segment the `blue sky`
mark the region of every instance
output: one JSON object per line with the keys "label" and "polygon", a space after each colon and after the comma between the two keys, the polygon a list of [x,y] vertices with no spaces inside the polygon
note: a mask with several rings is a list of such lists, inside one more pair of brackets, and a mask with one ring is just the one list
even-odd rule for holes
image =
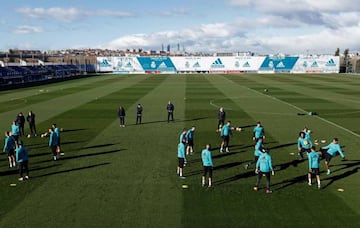
{"label": "blue sky", "polygon": [[0,19],[0,50],[7,50],[11,48],[47,50],[77,48],[96,48],[125,49],[142,48],[146,50],[160,50],[163,43],[165,48],[169,43],[174,51],[178,44],[188,52],[225,52],[251,51],[263,54],[274,54],[278,53],[297,54],[315,53],[332,54],[338,46],[342,52],[346,47],[353,51],[360,51],[360,0],[279,0],[275,1],[263,0],[138,0],[129,1],[119,0],[63,0],[59,1],[43,0],[12,0],[2,1]]}

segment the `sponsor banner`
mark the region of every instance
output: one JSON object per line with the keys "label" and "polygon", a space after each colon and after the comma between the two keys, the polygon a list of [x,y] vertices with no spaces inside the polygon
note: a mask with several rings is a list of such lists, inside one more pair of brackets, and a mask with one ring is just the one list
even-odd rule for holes
{"label": "sponsor banner", "polygon": [[123,73],[129,73],[144,72],[144,71],[141,66],[136,57],[131,57],[123,56],[121,57],[97,57],[97,61],[96,68],[97,72],[104,72]]}
{"label": "sponsor banner", "polygon": [[191,56],[193,57],[170,57],[176,67],[177,70],[183,72],[205,72],[225,73],[248,72],[256,72],[259,68],[262,62],[264,61],[265,57],[238,56],[230,57],[197,57]]}
{"label": "sponsor banner", "polygon": [[292,71],[294,73],[338,73],[340,68],[340,61],[339,56],[302,56],[301,58],[300,56]]}
{"label": "sponsor banner", "polygon": [[145,72],[150,72],[155,71],[153,72],[167,73],[176,72],[176,68],[171,59],[169,58],[171,57],[137,57],[137,59],[140,64],[142,68]]}
{"label": "sponsor banner", "polygon": [[293,68],[297,61],[299,57],[295,56],[286,56],[282,57],[266,57],[259,69],[259,71],[282,72],[290,72]]}
{"label": "sponsor banner", "polygon": [[339,73],[339,57],[335,56],[312,56],[308,57],[298,56],[269,57],[255,56],[227,56],[223,57],[211,56],[204,57],[200,56],[162,57],[144,57],[122,56],[120,57],[97,57],[97,61],[96,68],[97,72],[130,73],[150,73],[154,74],[169,73],[223,73],[227,74],[248,72],[269,73],[283,72],[300,73]]}
{"label": "sponsor banner", "polygon": [[209,65],[212,63],[208,63],[211,61],[207,61],[206,58],[202,57],[192,56],[188,56],[190,57],[171,57],[171,59],[175,66],[178,72],[194,72],[209,71]]}

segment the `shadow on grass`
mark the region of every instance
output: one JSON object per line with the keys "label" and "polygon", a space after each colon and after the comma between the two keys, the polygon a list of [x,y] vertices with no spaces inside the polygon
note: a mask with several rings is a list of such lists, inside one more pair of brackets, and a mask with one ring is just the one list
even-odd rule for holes
{"label": "shadow on grass", "polygon": [[[33,167],[31,162],[29,162],[29,168],[30,176],[33,171],[37,171],[51,168],[56,167],[62,165],[60,164],[53,164],[48,166],[42,167],[41,167],[34,165]],[[18,168],[11,168],[13,169],[8,169],[10,170],[0,172],[0,176],[5,176],[18,174],[19,172]]]}
{"label": "shadow on grass", "polygon": [[[215,170],[228,169],[234,167],[235,167],[242,164],[243,163],[245,162],[230,162],[232,163],[222,164],[224,165],[214,166],[213,168],[214,172]],[[197,170],[193,171],[186,173],[186,176],[190,176],[199,175],[203,173],[203,170]]]}
{"label": "shadow on grass", "polygon": [[297,143],[295,142],[291,142],[293,143],[289,143],[278,145],[279,146],[270,147],[267,149],[271,150],[283,148],[285,147],[297,145]]}
{"label": "shadow on grass", "polygon": [[84,128],[80,128],[78,129],[66,129],[62,131],[64,132],[74,132],[88,130]]}
{"label": "shadow on grass", "polygon": [[308,161],[304,159],[302,160],[294,160],[289,162],[274,166],[274,170],[276,171],[280,171],[286,169],[291,166],[296,167],[301,163],[306,161]]}
{"label": "shadow on grass", "polygon": [[328,177],[323,179],[323,181],[328,180],[330,181],[325,185],[324,184],[323,189],[327,188],[329,186],[335,182],[336,181],[345,178],[354,174],[357,173],[360,167],[360,161],[358,160],[353,160],[353,162],[349,163],[344,163],[337,165],[331,166],[334,167],[339,166],[343,166],[342,168],[332,171],[332,173],[337,172],[341,170],[348,169],[354,167],[356,168],[354,168],[341,174],[332,176],[328,176]]}
{"label": "shadow on grass", "polygon": [[216,186],[232,182],[237,181],[237,180],[251,177],[254,177],[255,175],[254,171],[250,171],[243,173],[227,178],[217,181],[214,182],[213,185]]}
{"label": "shadow on grass", "polygon": [[[347,177],[352,175],[358,172],[360,161],[358,160],[353,160],[356,162],[341,164],[335,166],[343,166],[345,167],[333,171],[333,173],[338,171],[341,170],[350,168],[356,166],[354,169],[347,171],[344,173],[338,175],[332,176],[322,179],[322,184],[323,182],[323,181],[330,180],[327,184],[322,187],[324,189],[331,185],[332,184],[336,181]],[[273,187],[275,186],[282,185],[281,187],[277,188],[276,189],[276,190],[280,190],[297,183],[302,182],[307,182],[307,174],[305,174],[289,179],[287,179],[281,182],[272,185]],[[326,172],[321,172],[324,173]]]}
{"label": "shadow on grass", "polygon": [[117,144],[109,143],[107,144],[101,144],[92,146],[82,147],[82,149],[89,149],[100,148],[104,147],[113,146]]}
{"label": "shadow on grass", "polygon": [[113,150],[101,152],[95,153],[83,154],[70,156],[66,156],[66,154],[57,161],[53,161],[52,158],[53,158],[52,154],[49,153],[49,160],[45,160],[34,163],[35,164],[50,162],[50,161],[57,162],[64,160],[68,160],[81,158],[86,157],[98,156],[103,155],[116,153],[127,150],[125,149],[121,149],[119,150]]}
{"label": "shadow on grass", "polygon": [[87,169],[95,168],[97,167],[112,164],[109,162],[105,162],[107,163],[103,163],[87,166],[79,167],[71,169],[64,170],[58,171],[53,172],[41,175],[36,176],[32,176],[32,178],[37,178],[49,176],[65,173],[73,172],[75,171],[79,171]]}
{"label": "shadow on grass", "polygon": [[[288,187],[297,183],[304,182],[304,183],[307,182],[307,174],[305,174],[289,179],[287,179],[278,183],[274,184],[271,185],[274,190],[280,190]],[[280,187],[276,188],[273,187],[278,186],[280,185]]]}
{"label": "shadow on grass", "polygon": [[[184,122],[195,121],[207,119],[210,117],[197,117],[199,118],[187,119],[183,119],[185,120],[179,119],[175,119],[174,121],[170,121],[169,123],[175,123]],[[140,124],[127,124],[127,126],[131,126],[144,125],[151,124],[164,123],[168,123],[168,122],[165,118],[165,120],[161,120],[153,121],[143,122]]]}
{"label": "shadow on grass", "polygon": [[96,153],[84,154],[76,155],[67,157],[67,156],[65,157],[63,157],[59,160],[67,160],[81,158],[85,157],[89,157],[103,155],[109,154],[116,153],[127,150],[125,149],[121,149],[119,150],[113,150],[101,152]]}

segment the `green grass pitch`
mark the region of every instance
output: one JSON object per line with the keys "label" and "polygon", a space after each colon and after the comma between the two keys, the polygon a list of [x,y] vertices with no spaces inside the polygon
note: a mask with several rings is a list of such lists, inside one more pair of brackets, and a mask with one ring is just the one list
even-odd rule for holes
{"label": "green grass pitch", "polygon": [[[299,75],[277,74],[270,75],[106,75],[35,87],[0,92],[0,132],[8,130],[17,113],[33,110],[37,117],[37,131],[43,133],[54,123],[65,130],[61,133],[62,146],[65,154],[60,161],[54,161],[47,145],[48,138],[22,138],[30,153],[30,181],[18,182],[17,170],[8,168],[6,153],[0,154],[0,227],[211,227],[360,227],[360,183],[359,178],[360,156],[360,77],[344,75]],[[332,175],[326,176],[323,160],[321,166],[322,189],[306,185],[307,162],[298,162],[296,141],[299,131],[305,126],[312,130],[312,138],[328,142],[334,137],[338,137],[348,160],[343,162],[338,156],[332,160]],[[272,194],[265,194],[263,179],[261,191],[255,193],[252,189],[256,179],[253,169],[244,170],[244,165],[253,158],[252,128],[259,119],[264,126],[266,133],[266,147],[270,148],[276,173],[272,178]],[[177,145],[182,128],[188,128],[196,125],[195,142],[195,154],[188,157],[188,164],[184,170],[185,179],[179,179],[176,174],[177,158]],[[234,127],[243,127],[243,132],[234,132],[230,142],[231,154],[219,154],[220,137],[216,130],[218,108],[225,107],[227,119],[232,121]],[[214,177],[214,188],[201,188],[202,165],[199,153],[207,142],[213,145]],[[120,128],[116,110],[121,104],[127,111],[126,128]],[[166,104],[170,99],[175,105],[175,123],[167,123]],[[137,103],[142,103],[144,110],[142,125],[135,125]],[[318,116],[309,116],[308,112],[317,112]],[[187,184],[189,189],[181,189],[182,184]]]}

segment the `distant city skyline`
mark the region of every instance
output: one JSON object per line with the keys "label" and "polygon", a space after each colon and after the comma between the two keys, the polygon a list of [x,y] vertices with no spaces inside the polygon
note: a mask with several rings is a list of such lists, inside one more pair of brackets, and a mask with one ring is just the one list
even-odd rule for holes
{"label": "distant city skyline", "polygon": [[55,1],[41,0],[14,0],[2,2],[0,20],[0,51],[11,49],[55,50],[81,48],[120,49],[167,50],[169,44],[172,51],[203,52],[207,53],[218,52],[242,52],[249,51],[261,54],[274,54],[278,53],[295,54],[334,54],[336,48],[340,48],[340,54],[346,49],[353,51],[360,51],[360,5],[358,1],[342,0],[344,1],[328,0],[309,1],[305,0],[270,1],[264,0],[226,0],[222,1],[196,0],[174,0],[162,1],[158,0],[116,1],[104,0],[100,1],[70,0]]}

